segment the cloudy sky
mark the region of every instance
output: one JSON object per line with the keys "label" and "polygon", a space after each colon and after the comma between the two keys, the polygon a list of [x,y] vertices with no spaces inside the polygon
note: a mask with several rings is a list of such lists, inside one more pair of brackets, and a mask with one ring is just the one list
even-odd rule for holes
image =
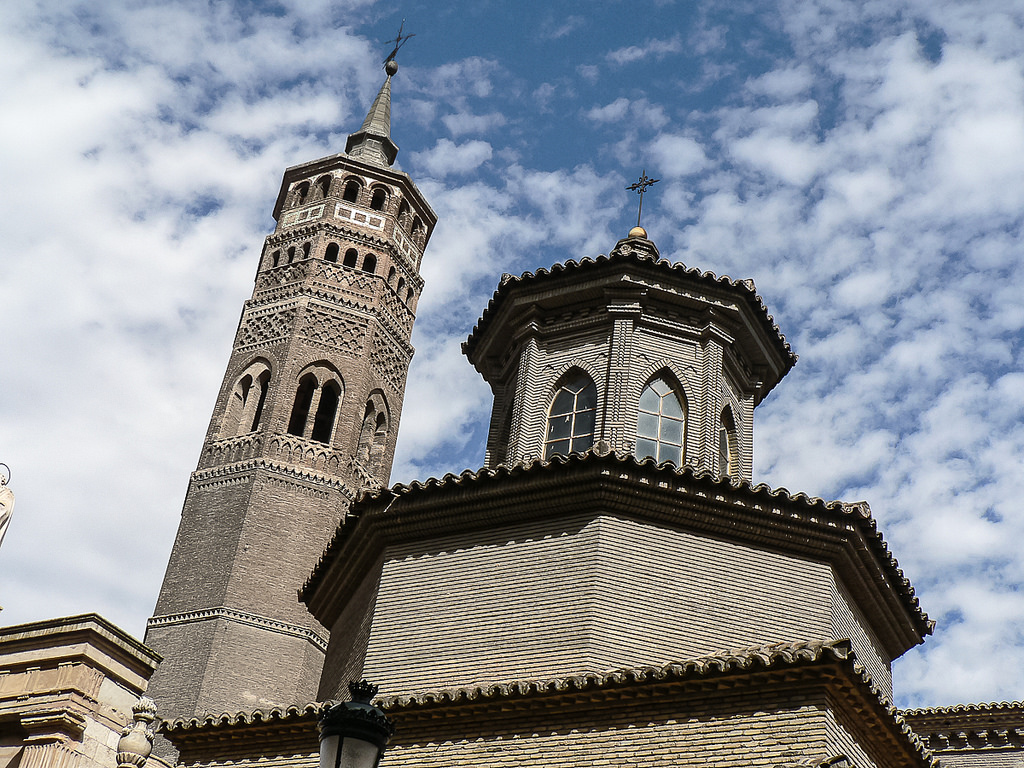
{"label": "cloudy sky", "polygon": [[1018,0],[689,0],[566,2],[459,0],[397,4],[357,0],[107,0],[8,0],[0,5],[0,460],[11,467],[18,507],[0,554],[0,602],[4,625],[96,610],[140,637],[151,612],[235,330],[285,167],[342,150],[381,83],[380,63],[403,16],[416,36],[403,50],[393,88],[393,128],[401,168],[413,176],[441,217],[427,254],[395,483],[481,465],[489,392],[458,352],[502,272],[520,272],[609,250],[633,223],[636,198],[623,190],[644,169],[661,180],[645,201],[645,224],[665,257],[754,281],[801,360],[757,412],[755,479],[825,497],[867,501],[939,630],[895,667],[899,705],[1024,698],[1024,271],[1020,268],[1024,191],[1024,8]]}

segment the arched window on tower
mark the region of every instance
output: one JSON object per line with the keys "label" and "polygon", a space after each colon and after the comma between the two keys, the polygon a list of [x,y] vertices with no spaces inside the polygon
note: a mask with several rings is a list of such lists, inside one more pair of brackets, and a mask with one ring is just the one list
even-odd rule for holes
{"label": "arched window on tower", "polygon": [[298,386],[288,427],[288,433],[300,437],[304,435],[307,421],[314,393],[318,383],[316,377],[313,373],[308,373],[301,378]]}
{"label": "arched window on tower", "polygon": [[395,284],[396,270],[392,265],[389,270],[387,280],[388,284],[392,286]]}
{"label": "arched window on tower", "polygon": [[364,258],[362,269],[366,272],[373,274],[376,270],[377,262],[376,256],[372,254],[367,254]]}
{"label": "arched window on tower", "polygon": [[220,434],[221,437],[229,437],[246,434],[257,430],[260,424],[269,386],[270,370],[265,362],[257,361],[250,365],[238,380],[230,396]]}
{"label": "arched window on tower", "polygon": [[256,382],[259,388],[256,405],[249,430],[250,432],[255,431],[259,428],[269,389],[270,371],[266,370],[258,377]]}
{"label": "arched window on tower", "polygon": [[721,415],[719,427],[719,452],[718,469],[720,475],[740,476],[740,458],[738,452],[738,441],[735,421],[730,407],[726,406]]}
{"label": "arched window on tower", "polygon": [[375,421],[373,439],[370,452],[370,467],[372,472],[379,473],[383,470],[384,460],[387,444],[387,419],[384,413],[377,413]]}
{"label": "arched window on tower", "polygon": [[365,409],[356,454],[357,461],[362,465],[364,469],[372,474],[377,474],[383,471],[388,439],[388,415],[386,403],[381,393],[378,391],[371,394]]}
{"label": "arched window on tower", "polygon": [[325,260],[329,262],[338,262],[339,248],[338,244],[332,242],[327,247],[325,255]]}
{"label": "arched window on tower", "polygon": [[686,416],[683,401],[676,392],[662,376],[651,381],[642,391],[639,402],[637,425],[636,454],[637,458],[653,457],[658,463],[668,461],[680,467],[683,463],[685,452],[685,424]]}
{"label": "arched window on tower", "polygon": [[308,182],[302,182],[294,189],[293,204],[296,206],[304,204],[307,200],[309,193],[310,186]]}
{"label": "arched window on tower", "polygon": [[331,182],[331,178],[328,174],[319,178],[316,183],[317,190],[320,198],[326,198],[329,194]]}
{"label": "arched window on tower", "polygon": [[410,206],[406,200],[402,199],[399,207],[398,218],[399,224],[403,231],[408,231],[409,223],[411,212]]}
{"label": "arched window on tower", "polygon": [[404,277],[399,277],[396,290],[399,296],[403,293],[406,285],[406,281]]}
{"label": "arched window on tower", "polygon": [[311,439],[317,441],[329,444],[333,435],[341,393],[341,389],[337,382],[331,380],[324,384],[315,416],[312,430]]}
{"label": "arched window on tower", "polygon": [[302,245],[302,249],[303,259],[308,259],[311,249],[311,242],[307,242]]}
{"label": "arched window on tower", "polygon": [[382,211],[387,201],[387,192],[382,188],[378,188],[374,190],[371,200],[370,208],[377,211]]}
{"label": "arched window on tower", "polygon": [[405,299],[405,300],[407,304],[411,302],[413,298],[414,294],[414,290],[410,287],[407,292]]}
{"label": "arched window on tower", "polygon": [[355,268],[358,258],[358,254],[356,249],[350,248],[345,253],[343,262],[344,266]]}
{"label": "arched window on tower", "polygon": [[556,454],[584,451],[593,445],[597,398],[596,388],[591,378],[581,371],[577,370],[567,376],[553,397],[549,412],[544,450],[545,460]]}
{"label": "arched window on tower", "polygon": [[295,246],[287,248],[287,261],[290,265],[294,261],[296,252]]}
{"label": "arched window on tower", "polygon": [[350,179],[345,185],[343,195],[343,200],[350,202],[357,202],[360,194],[361,186],[355,179]]}
{"label": "arched window on tower", "polygon": [[272,254],[272,266],[275,267],[279,266],[280,261],[281,257],[281,250],[275,250]]}

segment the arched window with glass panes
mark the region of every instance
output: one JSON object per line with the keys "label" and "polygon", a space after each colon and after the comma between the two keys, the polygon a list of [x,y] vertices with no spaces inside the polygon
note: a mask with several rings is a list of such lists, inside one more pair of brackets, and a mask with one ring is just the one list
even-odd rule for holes
{"label": "arched window with glass panes", "polygon": [[587,450],[593,445],[596,412],[597,394],[595,385],[591,378],[581,371],[576,370],[567,375],[553,397],[549,412],[544,450],[545,459],[557,454],[565,454]]}
{"label": "arched window with glass panes", "polygon": [[685,458],[685,441],[686,413],[684,401],[663,376],[652,380],[642,391],[639,402],[637,422],[636,456],[640,459],[651,457],[659,463],[667,461],[681,467]]}

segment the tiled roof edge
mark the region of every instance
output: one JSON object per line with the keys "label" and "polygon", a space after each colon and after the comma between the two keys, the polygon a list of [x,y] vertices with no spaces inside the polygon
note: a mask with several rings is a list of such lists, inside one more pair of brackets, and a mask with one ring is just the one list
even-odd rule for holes
{"label": "tiled roof edge", "polygon": [[209,715],[199,718],[180,718],[164,722],[161,727],[163,733],[175,733],[217,727],[224,727],[244,725],[258,725],[309,717],[319,718],[320,714],[336,702],[330,701],[271,708],[267,710],[261,709],[239,711],[233,713],[227,712],[216,715]]}
{"label": "tiled roof edge", "polygon": [[582,268],[586,269],[609,262],[628,260],[645,262],[659,268],[683,274],[690,278],[735,288],[745,293],[748,299],[760,312],[778,339],[788,363],[787,369],[792,367],[798,359],[785,336],[768,310],[763,298],[757,293],[754,282],[750,279],[736,280],[726,275],[720,276],[712,272],[686,266],[683,262],[673,262],[660,256],[654,248],[653,253],[643,253],[633,249],[622,250],[624,240],[620,241],[609,255],[601,254],[596,257],[585,257],[577,261],[573,259],[557,263],[548,268],[541,267],[534,271],[526,271],[517,276],[506,272],[501,276],[498,286],[462,347],[465,354],[469,354],[483,329],[488,324],[498,302],[510,286],[561,275]]}
{"label": "tiled roof edge", "polygon": [[953,705],[907,709],[900,712],[906,717],[918,717],[969,714],[1000,714],[1014,710],[1018,710],[1024,715],[1024,701],[1004,701],[1000,702],[976,703],[965,703]]}

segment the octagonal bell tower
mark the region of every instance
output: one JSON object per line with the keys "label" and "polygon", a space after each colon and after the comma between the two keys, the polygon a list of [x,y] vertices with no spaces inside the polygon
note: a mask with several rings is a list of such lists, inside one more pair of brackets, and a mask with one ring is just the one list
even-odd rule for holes
{"label": "octagonal bell tower", "polygon": [[493,389],[494,399],[485,463],[490,467],[585,450],[593,446],[750,480],[752,472],[753,411],[797,360],[750,281],[736,281],[665,261],[639,226],[607,256],[568,262],[517,277],[506,274],[463,349],[468,358]]}
{"label": "octagonal bell tower", "polygon": [[384,486],[389,480],[412,349],[410,338],[422,282],[418,267],[437,218],[409,176],[391,168],[399,149],[390,138],[391,79],[398,65],[389,59],[386,79],[360,129],[349,137],[345,152],[286,169],[273,213],[278,225],[264,242],[251,299],[246,302],[196,471],[191,477],[179,528],[154,614],[147,626],[146,642],[165,657],[149,688],[165,719],[314,701],[329,634],[297,600],[297,592],[360,489]]}

